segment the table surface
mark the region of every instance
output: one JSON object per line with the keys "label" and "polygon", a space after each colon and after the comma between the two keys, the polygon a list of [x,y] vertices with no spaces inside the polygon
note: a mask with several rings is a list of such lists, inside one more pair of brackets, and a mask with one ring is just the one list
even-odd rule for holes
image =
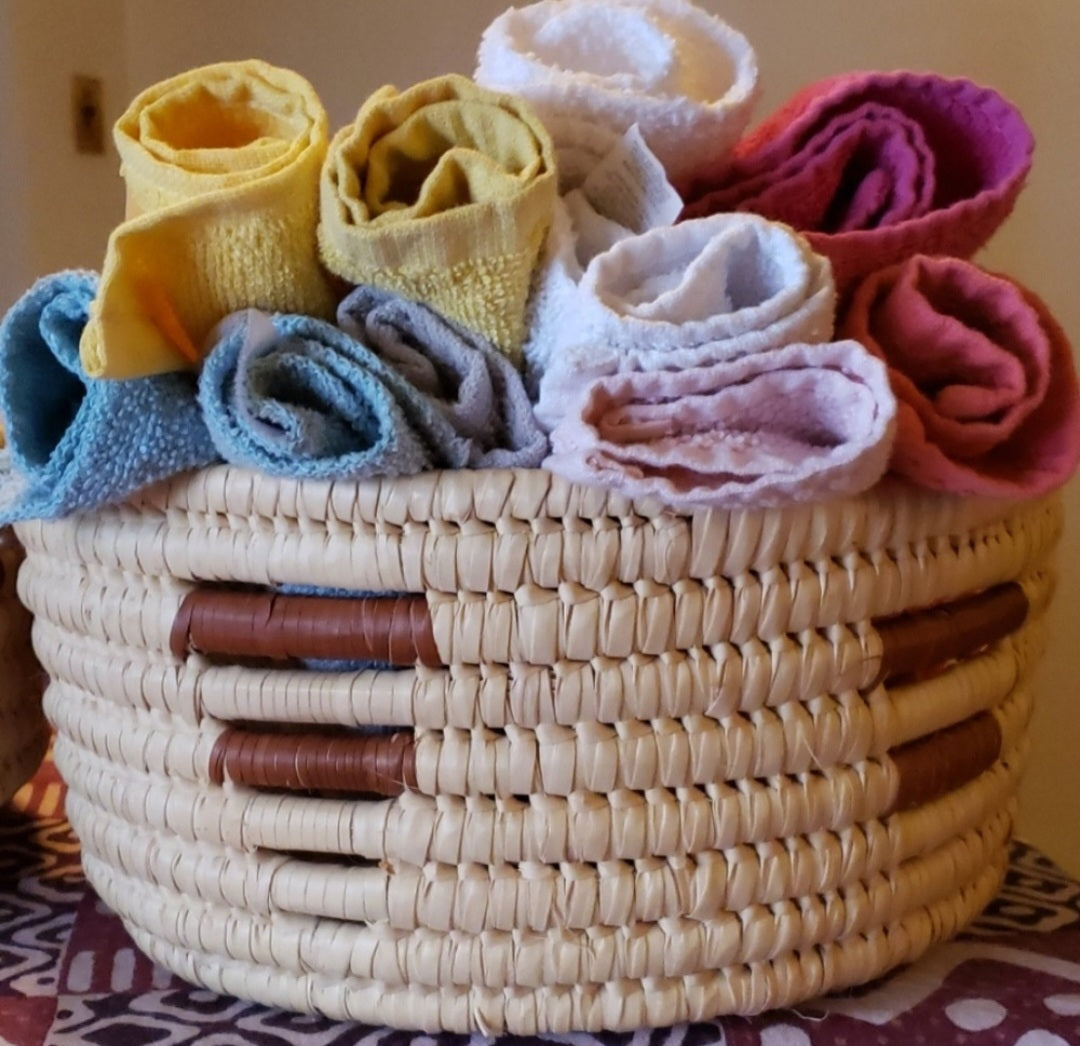
{"label": "table surface", "polygon": [[[399,1032],[285,1012],[224,997],[185,984],[138,952],[115,916],[96,897],[83,878],[78,844],[63,814],[63,785],[50,761],[0,814],[0,1046],[176,1046],[193,1042],[205,1046],[469,1046],[469,1036]],[[499,1046],[529,1042],[602,1043],[611,1046],[888,1046],[1000,1044],[1004,1046],[1073,1046],[1080,1043],[1080,885],[1032,847],[1014,842],[1006,881],[997,899],[963,938],[940,946],[920,961],[860,990],[752,1019],[736,1018],[631,1034],[503,1037]],[[471,1043],[490,1041],[475,1035]]]}

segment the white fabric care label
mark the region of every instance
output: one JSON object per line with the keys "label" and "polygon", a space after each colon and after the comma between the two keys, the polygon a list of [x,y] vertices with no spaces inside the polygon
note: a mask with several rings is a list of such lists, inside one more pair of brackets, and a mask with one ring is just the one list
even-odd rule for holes
{"label": "white fabric care label", "polygon": [[597,213],[638,235],[654,227],[672,225],[684,206],[681,198],[667,178],[664,168],[648,147],[635,123],[628,129],[599,164],[589,174],[580,188]]}

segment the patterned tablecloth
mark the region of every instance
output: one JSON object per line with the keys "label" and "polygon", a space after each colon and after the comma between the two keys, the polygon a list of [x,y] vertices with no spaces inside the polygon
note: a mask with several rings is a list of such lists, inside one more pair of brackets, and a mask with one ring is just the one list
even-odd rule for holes
{"label": "patterned tablecloth", "polygon": [[[63,787],[52,764],[48,763],[0,814],[0,1046],[149,1046],[197,1043],[201,1046],[346,1046],[469,1046],[469,1036],[397,1032],[282,1012],[189,987],[136,951],[118,919],[97,900],[82,876],[78,845],[63,814]],[[750,1020],[738,1018],[632,1034],[501,1038],[500,1046],[529,1042],[602,1043],[617,1046],[913,1046],[992,1044],[1011,1046],[1075,1046],[1080,1043],[1080,886],[1033,848],[1016,843],[1003,891],[967,935],[934,951],[921,962],[861,990]]]}

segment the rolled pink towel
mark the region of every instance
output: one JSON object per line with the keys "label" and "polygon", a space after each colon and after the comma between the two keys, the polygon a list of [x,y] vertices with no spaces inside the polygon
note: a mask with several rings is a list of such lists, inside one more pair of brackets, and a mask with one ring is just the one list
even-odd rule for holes
{"label": "rolled pink towel", "polygon": [[594,257],[570,292],[536,310],[536,341],[548,340],[536,411],[543,426],[551,428],[565,412],[572,412],[582,390],[591,379],[624,371],[675,370],[702,367],[794,343],[819,343],[832,339],[835,316],[835,294],[830,263],[787,226],[750,214],[726,214],[649,230],[637,236],[627,236]]}
{"label": "rolled pink towel", "polygon": [[1080,459],[1080,395],[1068,339],[1039,297],[1014,282],[959,259],[917,257],[872,275],[855,290],[841,325],[842,335],[859,341],[888,364],[891,383],[898,402],[898,432],[890,470],[922,486],[965,495],[1024,497],[1045,493],[1068,480]]}
{"label": "rolled pink towel", "polygon": [[986,242],[1011,211],[1030,166],[1034,141],[1021,114],[996,92],[966,80],[902,71],[887,73],[853,73],[830,78],[806,88],[737,145],[735,163],[718,169],[713,179],[699,179],[687,195],[686,218],[733,210],[749,210],[786,223],[805,233],[814,249],[831,258],[840,294],[868,273],[919,253],[969,257]]}
{"label": "rolled pink towel", "polygon": [[675,371],[629,372],[598,378],[589,384],[579,408],[564,417],[551,433],[552,452],[544,467],[577,482],[613,488],[633,498],[654,495],[675,508],[765,506],[853,495],[875,484],[887,467],[894,430],[896,406],[885,366],[852,340],[812,345],[795,344],[707,367]]}

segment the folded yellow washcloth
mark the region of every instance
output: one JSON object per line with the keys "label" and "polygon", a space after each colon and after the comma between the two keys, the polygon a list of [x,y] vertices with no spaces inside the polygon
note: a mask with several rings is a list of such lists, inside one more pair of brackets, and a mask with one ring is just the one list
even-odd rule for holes
{"label": "folded yellow washcloth", "polygon": [[387,85],[365,101],[354,124],[340,130],[331,143],[322,172],[319,244],[326,267],[353,284],[372,284],[421,302],[487,337],[514,359],[519,356],[525,332],[525,309],[531,275],[549,225],[557,189],[553,148],[548,134],[527,103],[511,95],[495,93],[457,75],[444,75],[400,92]]}
{"label": "folded yellow washcloth", "polygon": [[327,117],[313,88],[301,75],[255,60],[215,64],[187,72],[146,89],[135,98],[113,129],[127,191],[127,219],[111,234],[98,295],[79,347],[86,373],[98,377],[129,378],[194,366],[201,360],[204,337],[223,315],[244,307],[332,316],[336,302],[328,278],[319,265],[316,232],[318,217],[318,179],[328,140]]}

